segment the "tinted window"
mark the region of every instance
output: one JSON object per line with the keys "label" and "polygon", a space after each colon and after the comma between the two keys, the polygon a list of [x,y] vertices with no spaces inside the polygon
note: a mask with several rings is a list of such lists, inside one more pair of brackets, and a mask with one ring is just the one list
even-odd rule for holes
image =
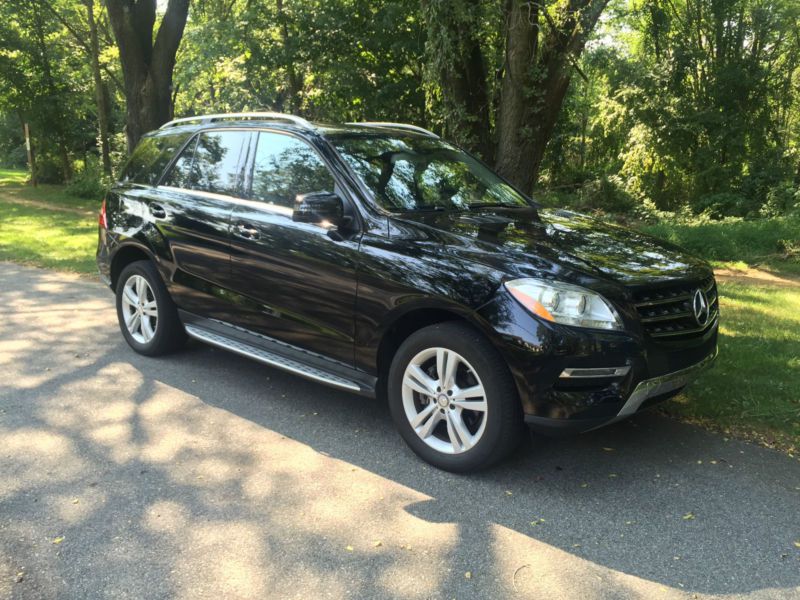
{"label": "tinted window", "polygon": [[192,177],[192,166],[195,150],[197,143],[197,138],[194,138],[181,153],[168,174],[164,181],[164,185],[180,188],[191,188],[193,182],[197,179]]}
{"label": "tinted window", "polygon": [[317,192],[334,192],[334,180],[327,167],[316,152],[307,143],[290,136],[266,132],[260,132],[254,164],[252,191],[252,197],[271,204],[294,208],[296,195]]}
{"label": "tinted window", "polygon": [[344,158],[372,191],[377,202],[385,208],[396,211],[433,209],[462,210],[484,206],[531,206],[530,201],[479,161],[462,151],[438,139],[416,136],[398,137],[352,134],[333,138],[332,142]]}
{"label": "tinted window", "polygon": [[224,194],[235,195],[239,187],[240,179],[240,168],[245,164],[245,154],[248,148],[249,132],[241,131],[219,131],[200,134],[196,147],[190,175],[190,188]]}
{"label": "tinted window", "polygon": [[147,136],[142,139],[129,160],[120,179],[124,182],[131,182],[152,185],[156,183],[166,166],[189,135],[188,133],[180,133],[176,134]]}

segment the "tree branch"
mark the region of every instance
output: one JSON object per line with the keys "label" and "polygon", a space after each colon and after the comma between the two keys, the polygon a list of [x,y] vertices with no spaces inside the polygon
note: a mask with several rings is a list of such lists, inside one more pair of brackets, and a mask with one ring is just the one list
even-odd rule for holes
{"label": "tree branch", "polygon": [[[42,3],[56,18],[67,30],[88,56],[91,56],[91,49],[85,39],[89,36],[88,32],[80,32],[61,14],[56,10],[48,0],[42,0]],[[122,85],[117,76],[104,65],[100,65],[102,70],[117,87],[121,89]]]}

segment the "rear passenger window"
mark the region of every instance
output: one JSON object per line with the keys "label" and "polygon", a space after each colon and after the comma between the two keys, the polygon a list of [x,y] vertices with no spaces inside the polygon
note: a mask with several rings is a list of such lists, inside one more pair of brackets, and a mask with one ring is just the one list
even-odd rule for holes
{"label": "rear passenger window", "polygon": [[306,143],[291,136],[261,131],[259,135],[253,170],[252,197],[267,203],[285,207],[294,208],[296,195],[323,191],[334,192],[335,183],[332,175],[317,153]]}
{"label": "rear passenger window", "polygon": [[194,153],[194,158],[190,171],[190,188],[222,194],[235,195],[239,189],[241,170],[246,161],[245,156],[249,145],[250,133],[243,131],[218,131],[202,133],[199,137]]}
{"label": "rear passenger window", "polygon": [[197,143],[197,137],[187,145],[178,158],[164,181],[164,185],[179,188],[191,188],[193,181],[196,181],[196,177],[193,177],[192,172],[194,154]]}
{"label": "rear passenger window", "polygon": [[189,134],[184,132],[175,134],[163,135],[156,135],[144,137],[136,148],[123,171],[119,181],[130,182],[148,185],[155,185],[166,166],[180,147],[185,141]]}

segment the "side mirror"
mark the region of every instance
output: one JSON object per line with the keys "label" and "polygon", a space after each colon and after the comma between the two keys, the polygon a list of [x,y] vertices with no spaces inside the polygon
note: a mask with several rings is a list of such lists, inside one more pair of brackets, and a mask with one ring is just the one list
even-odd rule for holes
{"label": "side mirror", "polygon": [[295,207],[292,216],[294,222],[317,224],[327,228],[331,226],[339,226],[342,222],[344,214],[344,206],[342,200],[337,194],[329,192],[316,192],[304,194],[298,194],[295,199]]}

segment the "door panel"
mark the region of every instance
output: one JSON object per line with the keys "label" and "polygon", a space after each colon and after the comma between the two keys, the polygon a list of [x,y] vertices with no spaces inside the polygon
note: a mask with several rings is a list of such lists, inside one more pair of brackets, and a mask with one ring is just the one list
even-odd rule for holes
{"label": "door panel", "polygon": [[358,235],[345,235],[319,225],[292,222],[292,213],[295,195],[336,190],[335,182],[326,165],[306,142],[290,136],[271,132],[260,132],[254,164],[252,200],[236,205],[232,217],[231,254],[231,272],[236,290],[254,302],[240,314],[242,326],[349,365],[353,363],[354,315],[356,293],[356,273],[358,262]]}
{"label": "door panel", "polygon": [[164,218],[156,218],[157,226],[167,242],[174,261],[175,267],[170,284],[170,290],[176,303],[185,310],[212,317],[220,308],[220,299],[214,288],[224,288],[230,277],[230,221],[232,209],[231,201],[204,197],[196,191],[159,187],[150,196],[151,213],[153,204],[164,210]]}
{"label": "door panel", "polygon": [[181,308],[204,316],[222,318],[231,312],[225,290],[230,284],[230,221],[235,197],[241,194],[242,173],[247,161],[252,135],[249,131],[221,130],[200,134],[188,144],[165,177],[162,185],[155,189],[150,198],[150,213],[167,241],[175,263],[170,290],[176,302]]}

